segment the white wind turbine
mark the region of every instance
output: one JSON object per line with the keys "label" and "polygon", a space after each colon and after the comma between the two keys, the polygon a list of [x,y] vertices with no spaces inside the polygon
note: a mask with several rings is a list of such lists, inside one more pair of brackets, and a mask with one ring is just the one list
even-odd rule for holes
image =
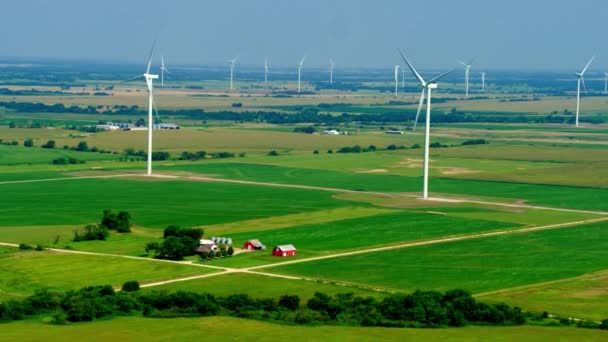
{"label": "white wind turbine", "polygon": [[264,67],[264,82],[267,83],[268,81],[268,75],[269,69],[268,62],[268,58],[265,58]]}
{"label": "white wind turbine", "polygon": [[157,74],[151,74],[150,72],[154,48],[156,44],[156,40],[155,40],[150,51],[146,70],[144,74],[135,77],[130,79],[123,82],[127,82],[144,77],[147,85],[149,101],[148,102],[148,118],[147,151],[147,174],[149,177],[152,173],[152,142],[153,120],[153,111],[156,109],[154,105],[153,94],[153,80],[160,78]]}
{"label": "white wind turbine", "polygon": [[232,90],[234,89],[233,84],[234,71],[235,65],[239,58],[238,56],[233,59],[228,61],[231,63],[230,66],[230,90]]}
{"label": "white wind turbine", "polygon": [[604,72],[605,76],[605,81],[604,94],[608,94],[608,72]]}
{"label": "white wind turbine", "polygon": [[453,71],[453,70],[443,73],[431,79],[427,82],[421,77],[409,61],[403,51],[400,50],[401,55],[413,74],[420,83],[422,90],[418,109],[415,121],[416,124],[422,107],[426,90],[427,95],[426,118],[424,152],[423,171],[423,199],[428,199],[428,178],[429,162],[430,128],[431,102],[431,97],[432,89],[437,89],[437,81]]}
{"label": "white wind turbine", "polygon": [[481,75],[482,87],[482,91],[485,91],[485,77],[486,73],[484,72],[482,72]]}
{"label": "white wind turbine", "polygon": [[169,75],[169,70],[165,67],[164,58],[164,56],[161,56],[161,87],[164,87],[164,72],[167,72]]}
{"label": "white wind turbine", "polygon": [[301,75],[303,64],[306,58],[306,56],[304,56],[300,61],[298,64],[298,85],[297,92],[300,93],[301,91]]}
{"label": "white wind turbine", "polygon": [[394,96],[397,97],[398,95],[398,90],[399,74],[399,70],[400,66],[399,65],[395,65],[394,70],[394,75],[395,87]]}
{"label": "white wind turbine", "polygon": [[335,64],[333,60],[331,59],[329,60],[330,66],[330,85],[333,85],[333,73]]}
{"label": "white wind turbine", "polygon": [[404,69],[402,69],[402,87],[404,93],[405,91],[405,76],[406,70]]}
{"label": "white wind turbine", "polygon": [[581,72],[576,74],[578,78],[577,83],[577,100],[576,111],[575,126],[578,127],[579,125],[579,119],[580,99],[581,82],[586,92],[586,88],[584,80],[584,74],[594,59],[595,57],[594,55],[589,61]]}
{"label": "white wind turbine", "polygon": [[474,59],[472,59],[467,63],[461,61],[457,61],[461,64],[465,66],[465,97],[468,97],[469,93],[469,75],[470,69],[473,63]]}

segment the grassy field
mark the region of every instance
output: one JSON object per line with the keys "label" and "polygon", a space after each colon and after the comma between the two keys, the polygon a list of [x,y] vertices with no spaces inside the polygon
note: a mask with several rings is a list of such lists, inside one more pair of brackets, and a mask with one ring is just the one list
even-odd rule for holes
{"label": "grassy field", "polygon": [[111,257],[72,254],[53,252],[17,252],[14,248],[12,253],[0,253],[0,300],[12,297],[19,297],[32,294],[36,289],[47,288],[51,290],[62,291],[93,285],[108,284],[119,287],[126,281],[135,280],[143,283],[215,272],[206,268],[196,267],[143,260],[139,260]]}
{"label": "grassy field", "polygon": [[608,270],[603,270],[597,272],[586,274],[578,277],[568,278],[525,286],[485,293],[478,296],[482,300],[493,302],[505,302],[523,307],[528,310],[541,311],[545,310],[549,302],[552,313],[565,317],[571,316],[600,321],[608,317]]}
{"label": "grassy field", "polygon": [[0,145],[0,165],[38,164],[51,164],[54,159],[61,158],[74,158],[78,160],[88,161],[103,160],[116,160],[120,157],[118,155],[101,153],[81,152],[59,149],[44,149],[37,147],[12,146]]}
{"label": "grassy field", "polygon": [[90,341],[106,341],[110,340],[133,341],[164,341],[168,340],[179,341],[191,341],[203,335],[208,339],[239,340],[250,338],[262,341],[275,341],[279,339],[288,339],[292,341],[338,340],[343,341],[384,341],[407,340],[442,341],[481,341],[485,340],[500,341],[570,341],[574,340],[595,341],[605,340],[605,331],[571,328],[558,328],[527,326],[517,327],[473,327],[441,329],[360,328],[360,327],[324,326],[292,326],[225,317],[158,319],[135,317],[125,317],[109,320],[103,320],[92,323],[61,326],[45,324],[38,321],[32,320],[3,324],[0,341],[38,341],[42,339],[50,341],[80,340],[84,337]]}
{"label": "grassy field", "polygon": [[[515,234],[396,250],[283,266],[272,269],[283,273],[335,279],[347,282],[370,284],[386,288],[408,291],[418,289],[430,289],[445,290],[453,288],[462,288],[475,292],[483,292],[577,276],[590,272],[601,270],[608,267],[608,258],[606,258],[608,223],[603,222],[581,226],[522,234]],[[551,310],[550,303],[546,303],[546,310]]]}
{"label": "grassy field", "polygon": [[[173,224],[188,226],[195,226],[235,221],[353,205],[352,203],[333,199],[330,193],[310,190],[284,189],[244,185],[163,180],[146,180],[109,179],[81,179],[53,182],[5,184],[0,185],[3,193],[0,212],[0,226],[72,225],[98,221],[103,209],[128,210],[132,215],[134,223],[141,226],[160,228]],[[282,198],[290,198],[283,202]]]}

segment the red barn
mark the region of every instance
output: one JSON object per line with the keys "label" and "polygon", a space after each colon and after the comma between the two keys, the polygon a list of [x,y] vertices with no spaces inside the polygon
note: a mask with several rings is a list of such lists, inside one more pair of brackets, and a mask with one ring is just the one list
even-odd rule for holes
{"label": "red barn", "polygon": [[249,240],[244,244],[243,249],[254,250],[263,250],[267,248],[257,239],[251,239],[253,240]]}
{"label": "red barn", "polygon": [[287,256],[295,256],[296,254],[296,249],[293,245],[289,244],[287,245],[280,245],[273,248],[273,255],[276,256],[286,257]]}

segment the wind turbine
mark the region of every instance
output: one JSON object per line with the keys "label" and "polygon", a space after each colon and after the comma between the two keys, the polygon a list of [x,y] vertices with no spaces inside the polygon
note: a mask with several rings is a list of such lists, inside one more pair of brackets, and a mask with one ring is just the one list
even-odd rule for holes
{"label": "wind turbine", "polygon": [[145,78],[148,90],[148,118],[147,151],[147,174],[149,177],[152,173],[152,142],[153,120],[153,110],[155,110],[154,102],[153,97],[153,80],[160,78],[157,74],[151,74],[150,71],[152,62],[153,52],[156,44],[156,40],[155,40],[150,51],[146,70],[144,74],[135,77],[122,82],[125,83],[137,79],[141,78]]}
{"label": "wind turbine", "polygon": [[297,92],[300,93],[301,89],[301,77],[302,67],[304,62],[306,58],[306,56],[304,56],[300,61],[298,64],[298,85]]}
{"label": "wind turbine", "polygon": [[484,72],[482,72],[481,75],[482,87],[482,91],[485,91],[485,77],[486,73]]}
{"label": "wind turbine", "polygon": [[400,66],[399,65],[395,65],[394,70],[395,89],[395,91],[394,96],[397,97],[398,95],[398,88],[399,74],[399,70]]}
{"label": "wind turbine", "polygon": [[230,90],[233,90],[233,80],[235,64],[239,58],[238,56],[233,59],[228,61],[231,63],[230,66]]}
{"label": "wind turbine", "polygon": [[164,87],[164,72],[170,73],[169,72],[169,71],[165,66],[164,60],[164,56],[161,56],[161,87]]}
{"label": "wind turbine", "polygon": [[605,81],[604,94],[608,94],[608,72],[604,72],[605,76]]}
{"label": "wind turbine", "polygon": [[269,69],[268,62],[268,58],[265,58],[264,67],[264,82],[267,83],[268,81],[268,75]]}
{"label": "wind turbine", "polygon": [[461,61],[457,61],[461,64],[465,66],[465,97],[468,97],[469,93],[469,75],[470,67],[472,66],[474,59],[472,59],[467,63]]}
{"label": "wind turbine", "polygon": [[421,77],[409,61],[404,52],[400,49],[400,54],[416,78],[420,83],[422,90],[418,109],[415,121],[416,123],[423,104],[425,93],[427,93],[426,117],[425,138],[423,172],[423,199],[428,199],[428,174],[429,162],[430,128],[431,102],[431,97],[432,89],[437,89],[437,81],[453,71],[451,70],[443,73],[431,79],[427,82]]}
{"label": "wind turbine", "polygon": [[330,66],[330,85],[333,85],[333,76],[334,66],[335,64],[333,60],[331,59],[329,60]]}
{"label": "wind turbine", "polygon": [[406,70],[404,69],[402,69],[402,87],[404,93],[405,91],[405,76]]}
{"label": "wind turbine", "polygon": [[576,111],[575,126],[578,127],[579,125],[579,119],[580,99],[580,94],[581,82],[586,92],[586,88],[584,80],[584,74],[594,59],[595,57],[594,55],[589,61],[581,72],[576,74],[578,78],[577,83],[577,100]]}

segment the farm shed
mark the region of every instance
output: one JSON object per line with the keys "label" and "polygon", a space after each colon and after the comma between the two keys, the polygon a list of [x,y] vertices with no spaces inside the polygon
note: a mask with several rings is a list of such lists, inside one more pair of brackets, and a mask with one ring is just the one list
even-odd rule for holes
{"label": "farm shed", "polygon": [[267,248],[257,239],[251,239],[253,240],[249,240],[244,244],[243,249],[256,250],[263,250]]}
{"label": "farm shed", "polygon": [[291,244],[287,244],[289,245],[280,245],[273,248],[273,255],[278,256],[284,257],[287,256],[295,256],[296,254],[296,248]]}

